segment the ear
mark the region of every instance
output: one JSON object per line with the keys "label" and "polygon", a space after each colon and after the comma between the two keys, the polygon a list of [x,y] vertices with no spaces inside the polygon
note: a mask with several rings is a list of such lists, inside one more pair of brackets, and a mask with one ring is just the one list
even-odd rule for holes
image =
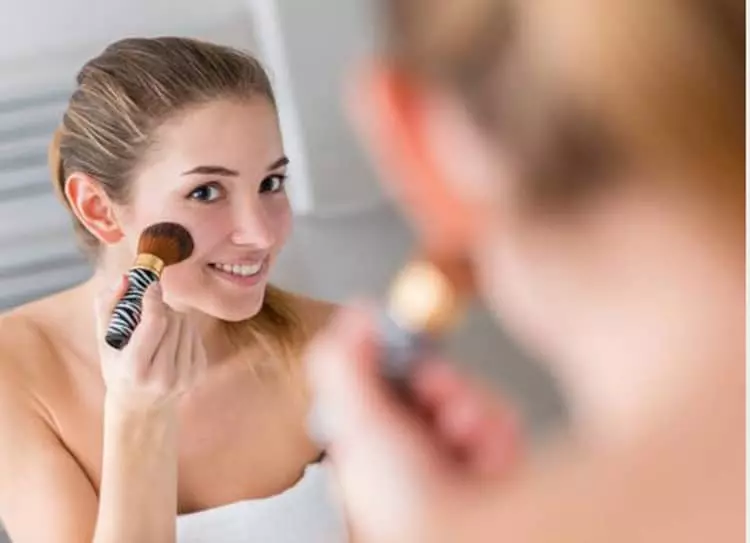
{"label": "ear", "polygon": [[[415,230],[420,242],[426,250],[464,256],[471,244],[482,218],[479,192],[471,188],[472,182],[464,176],[478,170],[463,150],[446,148],[454,144],[467,147],[466,140],[461,138],[462,131],[457,129],[455,137],[442,137],[456,128],[457,115],[441,110],[445,104],[439,103],[434,94],[406,79],[394,70],[385,66],[372,66],[359,73],[349,90],[347,104],[351,118],[369,148],[385,188],[400,206]],[[462,171],[451,164],[462,164],[466,164]]]}
{"label": "ear", "polygon": [[78,172],[71,175],[65,183],[65,196],[77,218],[100,242],[109,245],[119,242],[124,236],[115,215],[113,203],[96,180],[85,174]]}

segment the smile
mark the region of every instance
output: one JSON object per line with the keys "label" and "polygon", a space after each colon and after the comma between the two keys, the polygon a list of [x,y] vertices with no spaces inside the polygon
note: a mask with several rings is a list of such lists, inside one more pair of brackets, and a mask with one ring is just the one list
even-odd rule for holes
{"label": "smile", "polygon": [[210,263],[211,267],[225,273],[241,277],[252,277],[259,273],[263,267],[263,263],[262,261],[256,264],[238,264],[216,263]]}

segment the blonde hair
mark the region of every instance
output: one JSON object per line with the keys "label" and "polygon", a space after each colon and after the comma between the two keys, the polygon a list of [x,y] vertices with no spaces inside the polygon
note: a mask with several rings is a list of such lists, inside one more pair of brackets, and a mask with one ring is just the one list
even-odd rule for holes
{"label": "blonde hair", "polygon": [[408,78],[442,86],[458,94],[479,125],[519,160],[532,197],[544,199],[576,198],[580,189],[588,190],[637,160],[676,160],[693,171],[704,169],[704,178],[724,177],[734,198],[744,187],[744,124],[745,6],[741,0],[588,0],[540,3],[521,0],[470,0],[446,3],[436,0],[383,0],[388,28],[386,58]]}
{"label": "blonde hair", "polygon": [[[186,38],[163,37],[125,39],[111,44],[100,55],[86,63],[77,75],[77,87],[71,97],[60,126],[55,133],[49,148],[49,164],[56,193],[70,209],[70,204],[65,195],[65,183],[72,172],[82,172],[96,180],[113,201],[126,203],[132,178],[154,142],[154,131],[166,121],[192,106],[222,98],[243,100],[255,96],[265,97],[275,108],[275,100],[269,79],[257,59],[236,49]],[[295,356],[303,340],[301,324],[294,310],[292,297],[280,289],[268,285],[262,308],[258,315],[243,323],[227,325],[227,329],[239,342],[254,341],[278,359],[289,360]],[[101,250],[100,243],[72,213],[76,233],[85,253],[95,260]]]}

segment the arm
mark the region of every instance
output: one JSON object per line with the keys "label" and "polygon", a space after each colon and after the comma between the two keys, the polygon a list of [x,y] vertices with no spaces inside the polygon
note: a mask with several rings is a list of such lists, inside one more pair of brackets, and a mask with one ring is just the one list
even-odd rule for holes
{"label": "arm", "polygon": [[0,516],[14,543],[58,542],[62,543],[155,542],[170,542],[175,540],[176,492],[176,418],[172,408],[146,413],[107,409],[105,419],[101,498],[98,503],[96,492],[83,470],[61,442],[30,394],[16,383],[0,382]]}
{"label": "arm", "polygon": [[97,513],[97,498],[94,489],[83,471],[59,440],[28,393],[13,382],[0,381],[0,516],[14,543],[58,542],[77,543],[91,542]]}
{"label": "arm", "polygon": [[[206,366],[206,358],[200,335],[193,324],[185,316],[175,313],[164,304],[159,283],[149,286],[144,297],[142,320],[127,346],[121,351],[112,349],[102,341],[100,347],[102,373],[107,389],[105,399],[102,477],[98,520],[94,543],[125,542],[171,543],[175,540],[177,505],[178,442],[177,409],[180,396],[189,389]],[[102,295],[97,299],[96,310],[98,326],[104,335],[113,303],[121,294],[115,291],[114,296]],[[127,285],[120,283],[120,292]]]}
{"label": "arm", "polygon": [[169,405],[146,411],[123,409],[108,399],[105,412],[102,477],[98,520],[96,526],[94,543],[105,543],[114,541],[137,542],[171,542],[175,540],[175,520],[177,513],[177,420],[175,406]]}
{"label": "arm", "polygon": [[[193,325],[164,306],[159,292],[149,289],[141,324],[124,350],[101,349],[102,374],[107,388],[105,397],[101,488],[98,497],[86,475],[58,437],[50,416],[33,391],[40,379],[54,379],[49,352],[29,352],[39,337],[29,337],[29,326],[24,323],[3,336],[0,349],[6,360],[0,360],[0,514],[14,543],[146,543],[172,543],[175,539],[175,520],[177,509],[177,401],[205,366],[205,351]],[[109,298],[101,297],[98,315],[105,316],[111,312]],[[4,321],[6,333],[10,322]]]}

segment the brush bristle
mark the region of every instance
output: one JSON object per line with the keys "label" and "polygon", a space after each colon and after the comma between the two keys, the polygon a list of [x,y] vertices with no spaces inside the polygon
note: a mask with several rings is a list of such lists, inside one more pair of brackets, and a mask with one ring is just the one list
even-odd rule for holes
{"label": "brush bristle", "polygon": [[417,259],[405,267],[392,284],[388,304],[388,310],[391,315],[400,325],[413,332],[423,332],[435,335],[441,334],[455,323],[462,314],[466,296],[470,273],[464,263],[452,262],[437,262],[433,259],[429,260]]}
{"label": "brush bristle", "polygon": [[151,254],[157,256],[163,261],[165,266],[176,264],[186,259],[193,253],[193,239],[189,232],[182,226],[176,223],[162,222],[147,227],[140,236],[138,250],[139,254]]}

